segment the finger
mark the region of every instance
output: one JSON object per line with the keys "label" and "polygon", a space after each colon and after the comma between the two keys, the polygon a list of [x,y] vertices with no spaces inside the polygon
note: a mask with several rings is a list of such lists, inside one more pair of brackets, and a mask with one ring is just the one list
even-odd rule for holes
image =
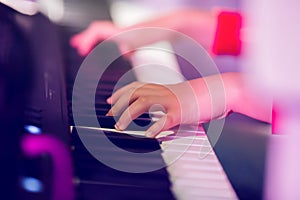
{"label": "finger", "polygon": [[156,91],[149,89],[144,89],[143,87],[139,87],[137,88],[132,89],[134,88],[129,89],[126,91],[118,98],[114,104],[114,101],[116,100],[112,100],[113,105],[111,109],[108,113],[108,115],[119,116],[130,104],[138,99],[138,102],[148,106],[151,105],[153,105],[149,102],[153,102],[153,104],[156,102],[163,102],[164,104],[164,97],[163,99],[159,98],[156,98]]}
{"label": "finger", "polygon": [[70,42],[71,46],[75,47],[79,47],[82,43],[82,42],[84,39],[85,38],[90,34],[89,28],[85,30],[79,33],[78,33],[71,37]]}
{"label": "finger", "polygon": [[77,34],[70,38],[70,45],[75,48],[80,44],[79,40],[80,41],[81,34],[79,34],[81,33]]}
{"label": "finger", "polygon": [[120,97],[113,105],[112,107],[107,114],[109,116],[117,116],[121,115],[122,112],[135,100],[136,100],[137,96],[136,98],[133,94],[135,92],[131,92],[129,91],[120,96]]}
{"label": "finger", "polygon": [[[118,98],[120,99],[112,99],[116,97],[113,96],[107,99],[107,102],[114,105],[111,110],[107,113],[107,116],[116,116],[122,113],[125,109],[130,104],[137,99],[145,104],[145,105],[152,106],[152,111],[167,111],[164,107],[168,105],[170,102],[166,96],[167,95],[161,95],[159,91],[154,88],[149,84],[145,84],[137,82],[136,85],[143,85],[141,86],[137,86],[136,89],[135,86],[134,86],[126,91],[120,93],[123,93]],[[115,95],[120,95],[117,93],[118,91],[116,93]],[[165,92],[160,92],[163,93]]]}
{"label": "finger", "polygon": [[115,92],[106,100],[108,104],[115,104],[120,98],[122,96],[131,90],[133,90],[133,89],[138,87],[143,84],[138,82],[134,82],[132,83],[127,85],[119,89]]}
{"label": "finger", "polygon": [[138,82],[134,82],[130,84],[121,88],[115,92],[112,96],[107,99],[107,103],[111,104],[115,104],[121,96],[122,96],[127,93],[131,93],[132,94],[132,98],[134,99],[140,96],[166,96],[164,92],[163,91],[159,91],[157,90],[157,86],[155,86],[152,84]]}
{"label": "finger", "polygon": [[92,49],[99,41],[102,38],[99,36],[99,32],[92,26],[89,26],[86,30],[76,35],[71,38],[70,42],[73,47],[77,48],[78,53],[83,56],[88,54]]}
{"label": "finger", "polygon": [[72,47],[76,48],[78,52],[80,55],[84,55],[88,53],[90,49],[89,47],[90,45],[88,41],[89,41],[89,38],[87,37],[91,37],[88,32],[87,30],[86,30],[74,36],[70,39],[70,43]]}
{"label": "finger", "polygon": [[130,105],[123,113],[116,124],[115,127],[117,130],[122,130],[126,129],[128,125],[129,125],[131,121],[135,119],[145,112],[148,111],[149,105],[144,104],[144,102],[138,99]]}
{"label": "finger", "polygon": [[167,114],[162,117],[147,130],[145,134],[148,137],[154,138],[155,137],[161,132],[169,129],[177,125],[178,124],[177,120],[174,120],[173,116],[169,114]]}
{"label": "finger", "polygon": [[80,45],[78,47],[78,51],[80,54],[81,55],[87,55],[99,41],[100,39],[97,32],[90,29],[83,33],[81,35],[80,40],[81,38]]}

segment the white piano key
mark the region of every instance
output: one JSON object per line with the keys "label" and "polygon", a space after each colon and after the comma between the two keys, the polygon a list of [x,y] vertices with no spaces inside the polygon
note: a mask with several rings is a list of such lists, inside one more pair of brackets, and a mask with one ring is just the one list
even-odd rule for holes
{"label": "white piano key", "polygon": [[179,159],[180,160],[176,161],[167,167],[171,170],[175,170],[180,169],[196,171],[207,171],[207,169],[210,171],[223,171],[223,170],[222,166],[217,163],[213,161],[204,162],[200,162],[194,161],[192,162]]}
{"label": "white piano key", "polygon": [[216,189],[206,188],[190,187],[186,188],[180,187],[174,187],[173,190],[174,192],[174,189],[178,197],[178,200],[183,199],[190,199],[187,197],[191,196],[198,197],[195,199],[218,199],[222,198],[229,199],[237,199],[236,195],[230,190],[226,189]]}
{"label": "white piano key", "polygon": [[[170,140],[162,144],[164,152],[162,154],[165,161],[168,161],[177,157],[175,161],[167,167],[173,185],[172,190],[178,200],[192,199],[238,199],[219,161],[212,148],[206,135],[201,134],[196,136],[192,141],[184,137],[172,138],[176,141],[171,144]],[[168,145],[172,145],[172,148],[168,148]]]}
{"label": "white piano key", "polygon": [[[185,149],[188,150],[184,153],[190,154],[194,154],[199,155],[201,152],[202,154],[205,153],[211,155],[215,155],[211,146],[201,145],[191,145],[187,148]],[[173,148],[173,149],[170,150],[175,152],[177,150]]]}
{"label": "white piano key", "polygon": [[[165,152],[162,154],[166,159],[167,160],[165,161],[172,160],[174,161],[179,159],[188,160],[200,161],[205,162],[213,161],[215,160],[215,156],[216,155],[212,154],[207,153],[205,157],[200,157],[200,152],[188,153],[183,153],[183,154],[180,152]],[[170,163],[170,161],[169,162],[166,163]]]}
{"label": "white piano key", "polygon": [[188,179],[180,178],[182,179],[178,179],[175,181],[175,185],[182,188],[183,187],[195,187],[208,188],[225,189],[230,189],[227,182],[222,182],[217,180],[203,179],[198,180],[191,179],[193,180]]}
{"label": "white piano key", "polygon": [[216,172],[202,171],[186,171],[186,172],[179,174],[175,174],[171,176],[175,178],[181,177],[193,179],[202,179],[219,180],[223,180],[227,178],[221,173]]}
{"label": "white piano key", "polygon": [[177,200],[183,200],[188,199],[195,200],[199,199],[204,200],[235,200],[238,199],[234,196],[227,197],[213,196],[207,196],[196,194],[191,194],[187,191],[182,192],[180,191],[174,191],[174,192],[176,196]]}
{"label": "white piano key", "polygon": [[191,170],[204,171],[209,171],[216,172],[221,171],[223,170],[221,166],[217,165],[210,165],[198,163],[196,166],[193,162],[192,164],[181,163],[179,164],[178,163],[168,166],[168,169],[173,172],[187,171]]}

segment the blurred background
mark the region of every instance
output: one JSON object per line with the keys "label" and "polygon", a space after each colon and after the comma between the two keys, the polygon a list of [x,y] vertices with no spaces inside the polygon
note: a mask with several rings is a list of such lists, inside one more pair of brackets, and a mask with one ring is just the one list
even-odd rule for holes
{"label": "blurred background", "polygon": [[[237,0],[173,0],[167,1],[151,0],[0,0],[0,61],[1,71],[0,88],[1,129],[0,155],[3,163],[0,168],[2,180],[0,184],[1,192],[6,199],[55,199],[53,180],[55,170],[52,150],[37,150],[39,157],[28,158],[21,146],[23,135],[38,135],[42,132],[51,134],[61,142],[58,146],[63,145],[68,150],[76,147],[79,138],[74,134],[70,137],[72,122],[72,92],[77,73],[85,57],[80,55],[70,44],[70,38],[86,29],[94,20],[111,20],[120,27],[125,27],[148,20],[169,12],[184,8],[208,10],[227,10],[242,13],[243,23],[241,34],[243,49],[241,56],[223,55],[213,55],[208,52],[218,70],[213,70],[205,60],[201,65],[204,75],[227,72],[245,72],[249,88],[258,92],[257,98],[264,96],[272,102],[273,112],[273,125],[262,123],[243,116],[234,116],[229,118],[224,129],[223,140],[216,145],[215,150],[233,188],[240,199],[300,199],[300,194],[297,187],[300,181],[298,148],[300,124],[300,90],[298,82],[299,70],[298,54],[300,43],[300,28],[298,24],[300,3],[295,0],[282,1],[256,0],[249,2]],[[131,58],[123,57],[112,64],[112,68],[123,72],[107,71],[109,79],[101,78],[105,82],[113,77],[119,78],[131,68],[145,64],[149,65],[158,63],[164,66],[171,66],[173,70],[182,74],[185,79],[196,79],[199,75],[191,65],[179,56],[160,53],[151,55],[147,52],[135,52]],[[75,175],[74,178],[72,169],[64,171],[72,177],[66,184],[76,189],[76,199],[93,199],[91,191],[100,195],[101,191],[96,188],[90,190],[80,185],[79,176],[88,176],[81,171],[87,171],[91,168],[80,168],[82,161],[72,154]],[[136,80],[148,82],[171,83],[183,81],[182,77],[169,77],[161,71],[164,76],[159,76],[148,69],[137,71],[120,85]],[[155,45],[167,49],[177,51],[178,49],[193,54],[193,50],[180,41],[171,43],[164,41]],[[115,44],[102,54],[119,54],[118,48]],[[66,199],[75,198],[73,193],[62,187],[59,191],[68,193]],[[132,199],[124,189],[124,199]],[[119,198],[120,196],[103,196],[108,199]],[[101,96],[106,89],[100,88]],[[167,193],[164,197],[172,199]],[[98,97],[101,101],[107,97]],[[103,176],[102,170],[97,176]],[[138,195],[133,197],[140,199]]]}

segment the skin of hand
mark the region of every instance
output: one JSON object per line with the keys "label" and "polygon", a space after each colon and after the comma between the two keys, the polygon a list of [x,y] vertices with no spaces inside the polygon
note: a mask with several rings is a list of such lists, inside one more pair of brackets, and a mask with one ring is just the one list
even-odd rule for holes
{"label": "skin of hand", "polygon": [[[90,24],[87,29],[71,38],[70,43],[73,47],[77,49],[80,55],[85,56],[100,42],[120,33],[137,29],[150,28],[159,28],[168,29],[182,33],[196,40],[200,44],[206,48],[211,49],[213,42],[216,29],[216,13],[209,11],[204,11],[193,9],[183,9],[171,12],[161,16],[132,26],[121,28],[109,21],[95,21]],[[157,42],[163,40],[172,41],[174,38],[171,32],[165,31],[152,31],[148,29],[144,31],[133,31],[120,37],[115,38],[119,46],[121,53],[125,54],[130,49],[134,49]]]}
{"label": "skin of hand", "polygon": [[87,55],[93,48],[95,45],[104,40],[105,40],[113,35],[118,34],[121,30],[112,23],[113,22],[107,21],[94,21],[89,25],[87,29],[86,29],[80,33],[73,36],[70,41],[71,46],[72,46],[77,49],[78,53],[83,56]]}
{"label": "skin of hand", "polygon": [[147,84],[138,82],[134,82],[116,91],[111,97],[107,99],[108,103],[113,105],[107,116],[121,116],[115,127],[119,130],[124,130],[132,120],[136,118],[143,113],[152,110],[161,110],[166,114],[150,127],[146,132],[146,136],[151,137],[155,137],[162,131],[167,130],[177,125],[182,124],[204,123],[214,119],[222,118],[226,116],[231,112],[239,112],[263,121],[270,122],[269,114],[268,110],[262,111],[265,106],[265,102],[260,102],[257,98],[253,98],[251,92],[247,91],[241,73],[225,73],[202,78],[200,78],[172,85]]}

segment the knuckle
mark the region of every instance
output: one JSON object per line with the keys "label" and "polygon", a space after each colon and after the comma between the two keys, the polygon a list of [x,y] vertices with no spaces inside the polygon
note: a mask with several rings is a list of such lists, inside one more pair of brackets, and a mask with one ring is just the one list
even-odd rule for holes
{"label": "knuckle", "polygon": [[135,88],[140,86],[142,84],[140,82],[136,81],[135,81],[131,83],[131,86]]}
{"label": "knuckle", "polygon": [[142,96],[140,97],[139,98],[139,102],[142,104],[147,105],[149,102],[149,98],[145,97],[146,96]]}
{"label": "knuckle", "polygon": [[174,126],[172,125],[177,125],[177,118],[175,116],[170,114],[166,114],[166,118],[165,125],[169,125]]}
{"label": "knuckle", "polygon": [[143,94],[144,96],[144,88],[142,87],[134,87],[136,88],[132,88],[131,91],[130,91],[133,98],[137,98],[144,97]]}
{"label": "knuckle", "polygon": [[127,94],[128,94],[130,99],[136,99],[134,98],[138,95],[137,90],[136,88],[131,88],[129,89]]}
{"label": "knuckle", "polygon": [[146,83],[148,84],[144,84],[143,87],[146,88],[150,88],[151,89],[159,87],[159,85],[158,84],[150,83]]}

